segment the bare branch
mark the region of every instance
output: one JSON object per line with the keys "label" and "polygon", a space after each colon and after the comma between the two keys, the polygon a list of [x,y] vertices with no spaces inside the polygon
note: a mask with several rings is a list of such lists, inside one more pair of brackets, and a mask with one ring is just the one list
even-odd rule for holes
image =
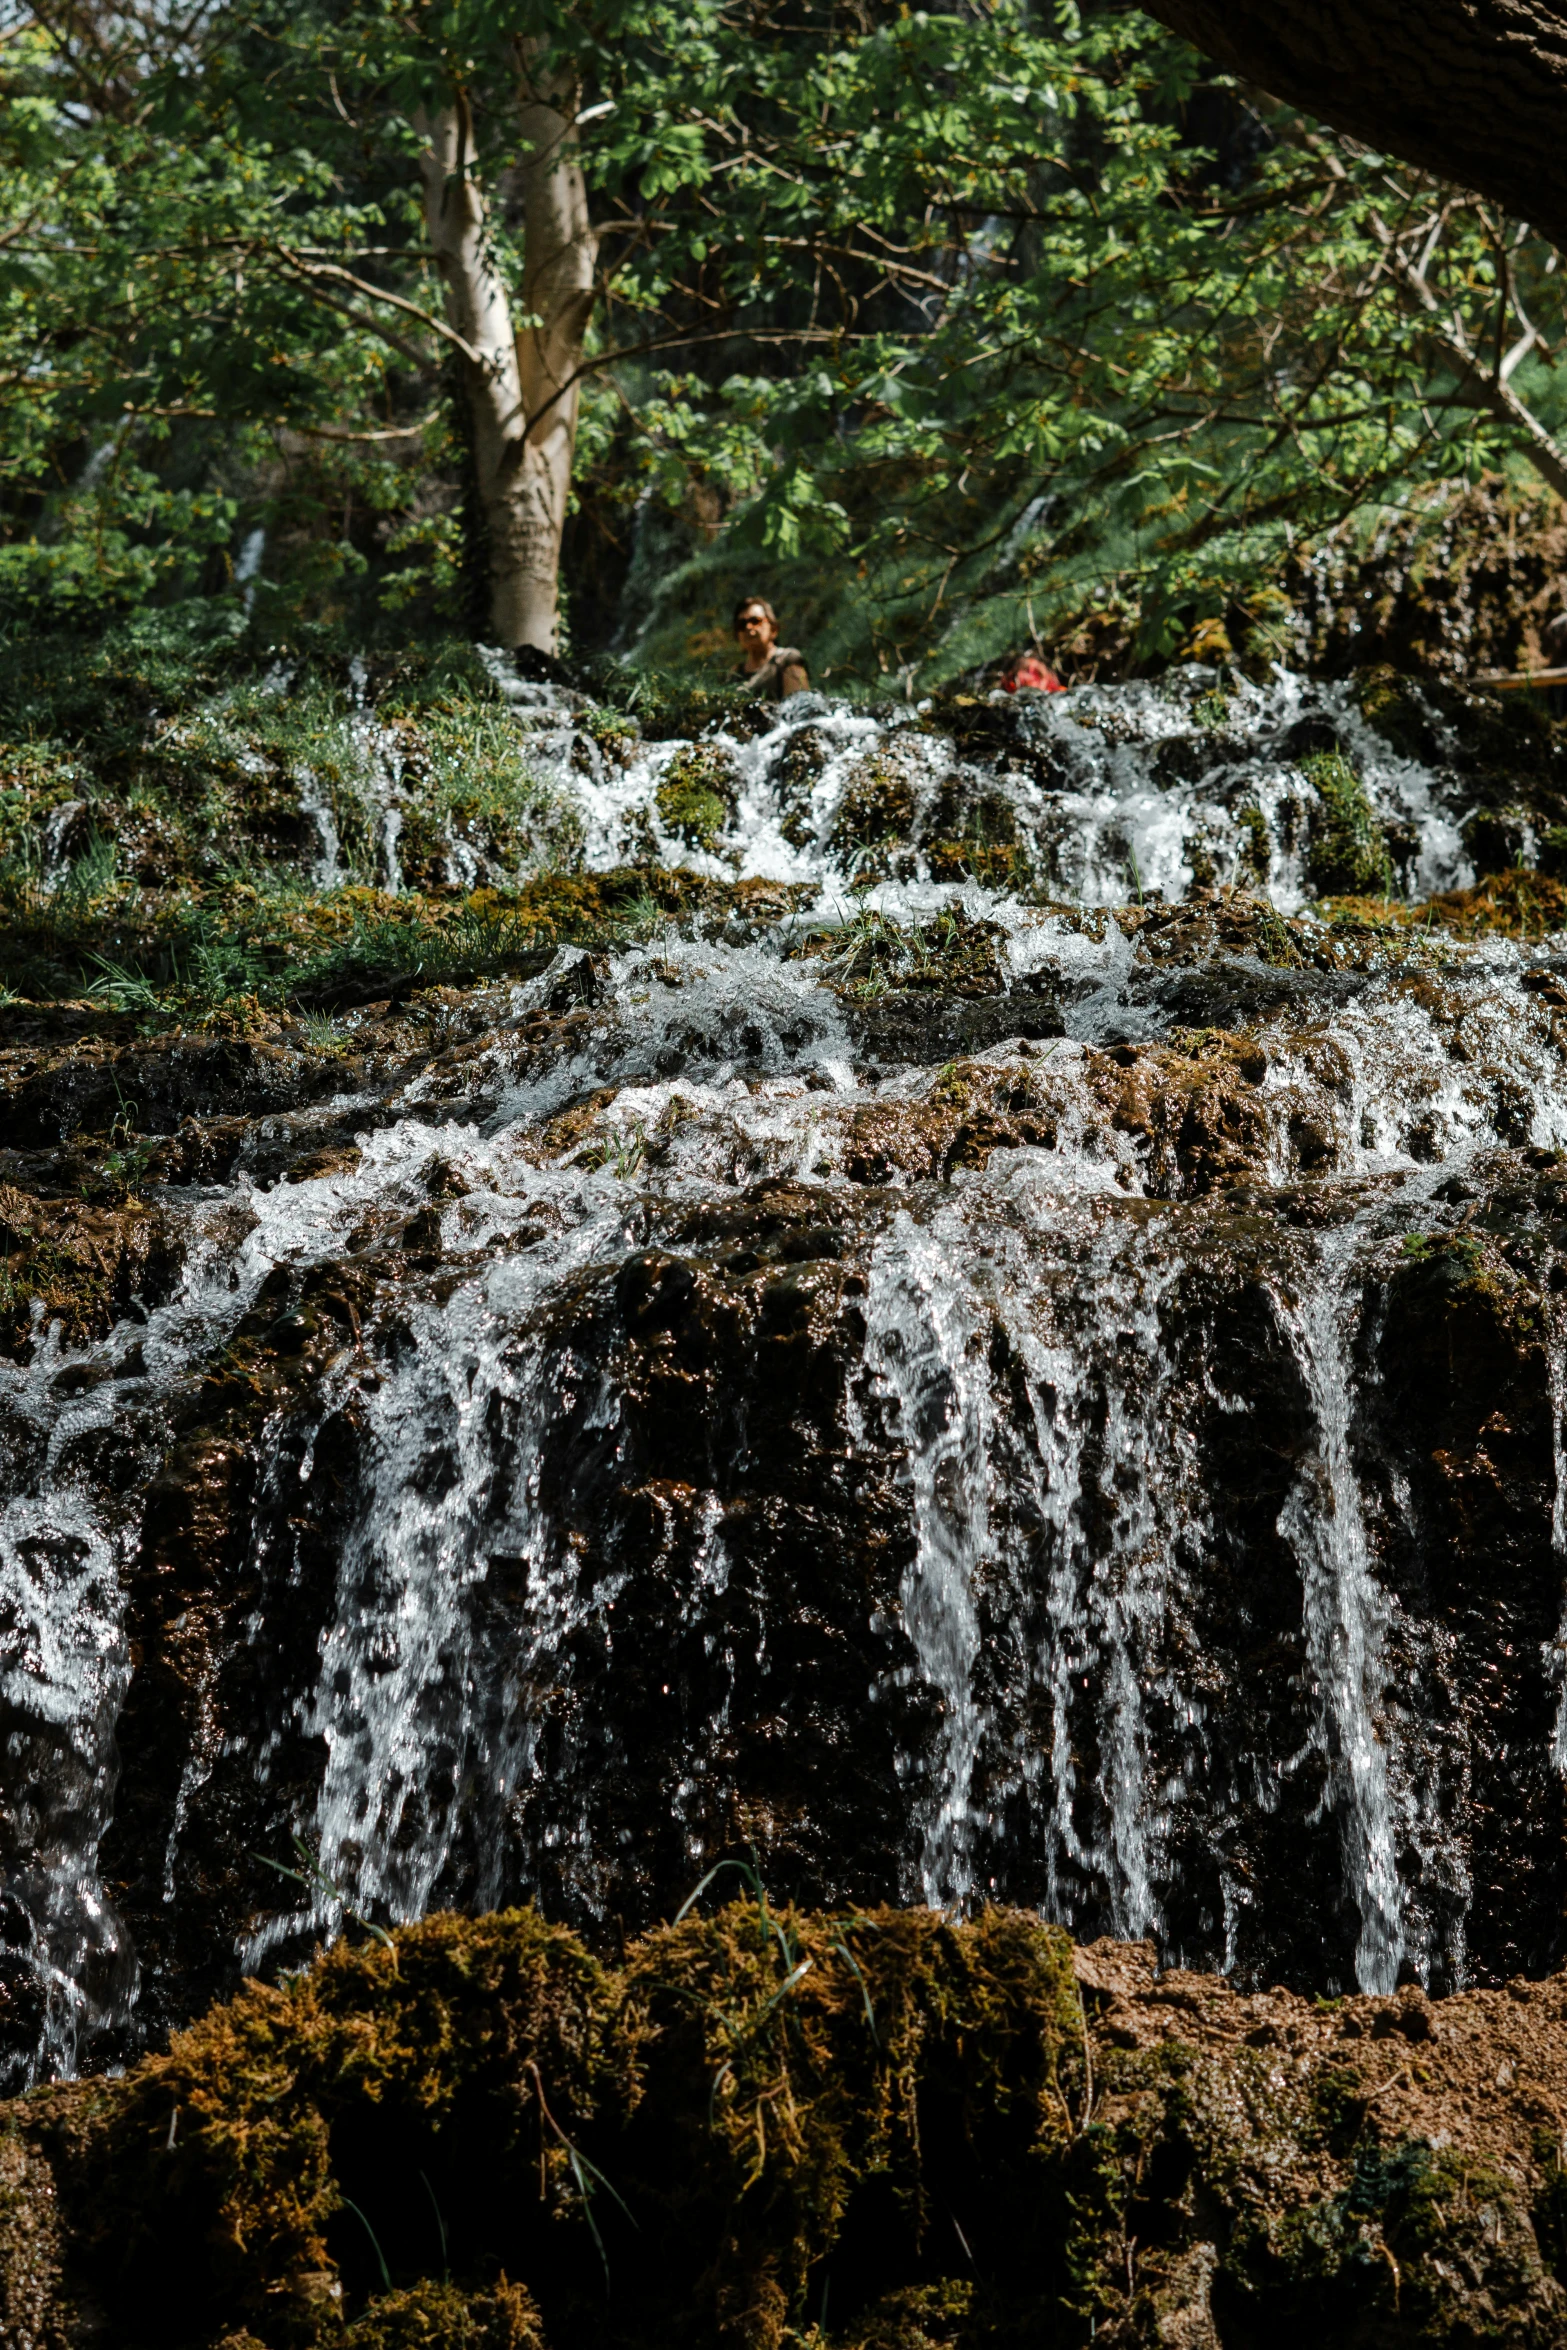
{"label": "bare branch", "polygon": [[366,298],[389,306],[411,317],[456,349],[476,367],[484,367],[484,356],[453,328],[427,310],[403,297],[377,287],[337,265],[308,261],[301,252],[280,246],[272,249],[279,262],[312,280],[328,280],[345,285]]}

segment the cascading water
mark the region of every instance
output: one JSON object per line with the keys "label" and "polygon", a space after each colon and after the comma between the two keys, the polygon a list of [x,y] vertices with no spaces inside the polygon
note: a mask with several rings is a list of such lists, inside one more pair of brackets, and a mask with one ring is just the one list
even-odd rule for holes
{"label": "cascading water", "polygon": [[1281,1302],[1280,1311],[1305,1382],[1318,1434],[1317,1457],[1305,1463],[1279,1521],[1301,1568],[1306,1651],[1320,1708],[1318,1730],[1327,1764],[1326,1797],[1340,1820],[1347,1877],[1361,1916],[1355,1971],[1361,1988],[1388,1993],[1396,1987],[1404,1940],[1395,1825],[1378,1725],[1384,1608],[1371,1566],[1357,1475],[1351,1455],[1353,1408],[1347,1326],[1351,1313],[1347,1276],[1352,1262],[1341,1232],[1325,1243],[1320,1278],[1303,1296]]}
{"label": "cascading water", "polygon": [[[1193,717],[1212,680],[1190,677],[980,710],[966,737],[806,699],[702,750],[725,821],[699,842],[666,785],[693,746],[659,742],[609,760],[566,696],[520,688],[519,723],[581,798],[590,865],[615,863],[634,836],[698,874],[795,885],[792,915],[762,937],[669,937],[431,1008],[420,1041],[248,1128],[219,1175],[179,1175],[161,1194],[178,1270],[99,1342],[40,1337],[3,1390],[5,1997],[18,2079],[132,2046],[237,1969],[281,1964],[343,1921],[530,1897],[600,1933],[668,1912],[716,1857],[754,1850],[774,1885],[808,1898],[1031,1902],[1085,1934],[1156,1935],[1170,1959],[1338,1988],[1515,1968],[1554,1933],[1547,1855],[1561,1801],[1562,1477],[1555,1156],[1567,1142],[1556,945],[1342,949],[1341,934],[1301,921],[1312,821],[1300,763],[1331,729],[1367,785],[1413,891],[1466,880],[1459,785],[1388,750],[1342,688],[1282,679]],[[1275,907],[1185,889],[1262,872]],[[1008,885],[980,887],[984,826],[1008,835]],[[1468,1418],[1468,1348],[1499,1399]],[[1025,864],[1077,905],[1011,893]],[[1516,1873],[1489,1822],[1520,1820]]]}
{"label": "cascading water", "polygon": [[961,1236],[950,1217],[923,1232],[902,1215],[872,1258],[865,1308],[865,1365],[887,1400],[911,1482],[917,1549],[901,1585],[903,1618],[920,1673],[939,1696],[943,1717],[937,1787],[920,1823],[919,1883],[929,1905],[963,1907],[973,1894],[971,1784],[983,1724],[974,1687],[980,1632],[975,1584],[990,1545],[988,1505],[990,1389],[975,1301],[948,1270]]}

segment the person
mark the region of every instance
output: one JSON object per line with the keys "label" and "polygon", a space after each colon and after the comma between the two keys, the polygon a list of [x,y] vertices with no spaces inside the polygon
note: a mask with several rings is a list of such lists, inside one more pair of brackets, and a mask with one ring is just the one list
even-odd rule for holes
{"label": "person", "polygon": [[1000,682],[1005,692],[1014,693],[1021,689],[1032,689],[1047,692],[1057,692],[1065,690],[1060,679],[1036,654],[1029,652],[1021,656],[1003,675]]}
{"label": "person", "polygon": [[734,632],[743,656],[732,675],[744,681],[745,692],[778,701],[809,688],[809,677],[803,654],[798,649],[778,644],[779,626],[773,607],[763,598],[747,595],[734,609]]}

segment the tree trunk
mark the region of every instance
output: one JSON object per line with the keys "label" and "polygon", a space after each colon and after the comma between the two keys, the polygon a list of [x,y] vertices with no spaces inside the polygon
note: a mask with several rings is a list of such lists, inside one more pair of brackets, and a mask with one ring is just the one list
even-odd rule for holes
{"label": "tree trunk", "polygon": [[577,369],[592,303],[595,250],[567,92],[528,90],[522,110],[522,129],[530,149],[519,175],[524,235],[524,325],[517,330],[507,290],[487,251],[485,203],[476,181],[469,111],[462,100],[425,121],[428,144],[421,160],[428,234],[445,282],[448,321],[468,347],[460,362],[469,405],[473,462],[486,539],[490,581],[490,627],[500,645],[556,649],[559,551],[571,479],[578,409]]}
{"label": "tree trunk", "polygon": [[1559,245],[1567,248],[1567,7],[1562,0],[1331,0],[1144,0],[1149,12],[1230,70],[1370,145],[1489,196]]}

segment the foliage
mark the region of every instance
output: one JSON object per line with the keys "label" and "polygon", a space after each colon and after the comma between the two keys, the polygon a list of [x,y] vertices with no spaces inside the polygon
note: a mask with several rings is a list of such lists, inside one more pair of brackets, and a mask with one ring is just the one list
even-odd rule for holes
{"label": "foliage", "polygon": [[519,152],[519,64],[575,79],[601,259],[579,477],[607,547],[662,509],[719,536],[653,610],[649,650],[705,660],[726,641],[726,590],[757,561],[796,587],[820,672],[842,679],[946,675],[1018,635],[1059,635],[1118,584],[1144,661],[1196,640],[1239,653],[1276,626],[1264,581],[1300,537],[1524,443],[1453,358],[1462,345],[1533,396],[1561,297],[1539,238],[1199,76],[1196,56],[1133,11],[903,11],[817,0],[798,24],[721,1],[609,0],[539,14],[521,50],[513,17],[480,0],[438,14],[237,0],[187,24],[53,0],[0,50],[0,379],[0,604],[20,626],[200,590],[236,633],[460,609],[462,454],[451,428],[449,343],[418,207],[419,108],[458,89],[470,102],[497,267],[519,270],[507,175]]}

